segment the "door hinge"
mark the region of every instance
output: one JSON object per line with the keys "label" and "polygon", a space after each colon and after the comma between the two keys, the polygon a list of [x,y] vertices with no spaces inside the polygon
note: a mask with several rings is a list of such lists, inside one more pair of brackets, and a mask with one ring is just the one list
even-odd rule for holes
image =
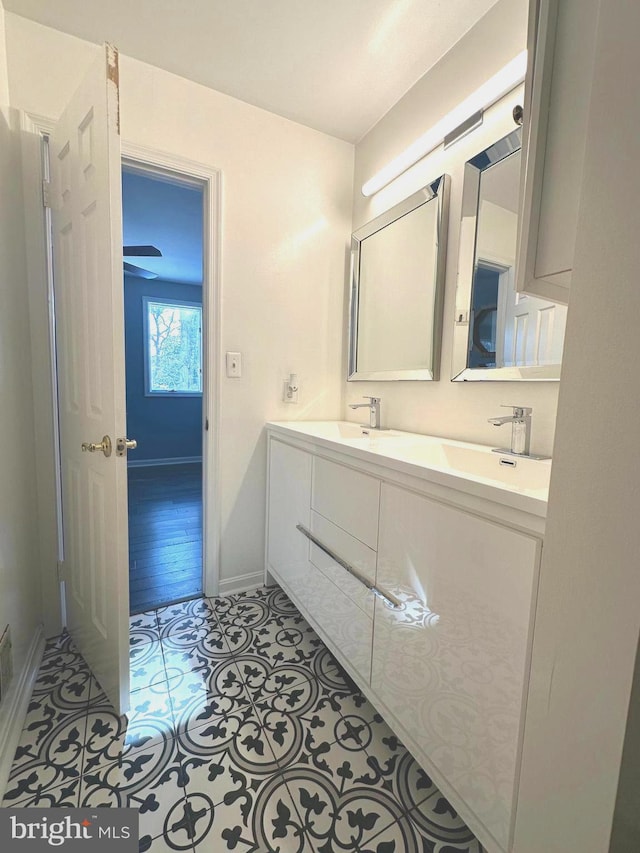
{"label": "door hinge", "polygon": [[205,420],[205,431],[208,431],[209,429],[209,420],[207,417]]}
{"label": "door hinge", "polygon": [[45,179],[42,182],[42,192],[43,206],[46,208],[52,208],[51,199],[51,182]]}
{"label": "door hinge", "polygon": [[57,563],[57,571],[58,581],[61,582],[66,581],[65,562],[60,560]]}

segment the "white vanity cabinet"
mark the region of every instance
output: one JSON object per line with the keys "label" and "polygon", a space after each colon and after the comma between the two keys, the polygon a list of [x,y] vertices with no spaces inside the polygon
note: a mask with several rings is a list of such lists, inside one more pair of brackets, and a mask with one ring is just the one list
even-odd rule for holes
{"label": "white vanity cabinet", "polygon": [[546,299],[568,303],[573,263],[595,48],[595,40],[599,0],[531,0],[530,7],[522,169],[523,185],[519,234],[517,289]]}
{"label": "white vanity cabinet", "polygon": [[[305,435],[304,425],[270,424],[266,570],[284,588],[330,649],[451,802],[489,853],[508,853],[516,808],[518,771],[534,609],[546,505],[528,460],[519,476],[529,476],[530,490],[514,487],[506,498],[491,480],[464,479],[407,459],[433,458],[433,438],[420,449],[409,434],[342,441],[317,438],[328,430],[318,423]],[[485,462],[508,480],[514,474],[513,463],[489,452]],[[463,462],[470,447],[448,442],[447,451],[453,460],[456,448]],[[544,462],[535,476],[544,476]]]}
{"label": "white vanity cabinet", "polygon": [[377,582],[400,599],[404,607],[396,609],[376,600],[371,689],[411,739],[416,756],[428,768],[437,768],[439,779],[445,779],[460,800],[466,803],[506,851],[508,845],[516,775],[532,604],[540,547],[540,540],[385,482],[381,496]]}

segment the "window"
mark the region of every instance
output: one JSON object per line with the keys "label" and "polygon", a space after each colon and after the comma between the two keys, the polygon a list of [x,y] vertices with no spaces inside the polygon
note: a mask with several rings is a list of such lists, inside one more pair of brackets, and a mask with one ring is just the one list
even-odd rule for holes
{"label": "window", "polygon": [[145,342],[145,369],[146,393],[150,395],[172,394],[177,395],[202,395],[202,305],[192,303],[144,298]]}

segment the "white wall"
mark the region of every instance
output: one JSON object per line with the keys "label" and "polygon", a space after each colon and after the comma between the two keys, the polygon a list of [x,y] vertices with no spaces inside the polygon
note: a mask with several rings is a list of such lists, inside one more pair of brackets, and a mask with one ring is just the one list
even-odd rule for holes
{"label": "white wall", "polygon": [[[33,452],[34,438],[28,305],[24,252],[19,150],[15,134],[11,133],[12,114],[8,107],[7,95],[4,26],[4,11],[0,2],[0,185],[2,189],[0,212],[0,445],[2,452],[0,459],[0,632],[10,623],[14,647],[14,687],[18,682],[41,618],[39,572],[37,542],[37,508]],[[0,760],[3,737],[12,721],[7,717],[11,700],[9,695],[0,708]]]}
{"label": "white wall", "polygon": [[1,0],[0,1],[0,103],[8,107],[9,102],[8,71],[6,53],[5,24],[5,16],[4,7]]}
{"label": "white wall", "polygon": [[[363,393],[382,396],[383,417],[387,426],[489,444],[504,444],[505,438],[486,419],[499,413],[501,403],[533,406],[532,452],[547,454],[552,452],[558,383],[450,383],[461,202],[465,161],[515,128],[510,112],[515,104],[524,102],[521,88],[486,112],[482,126],[446,151],[440,147],[383,190],[368,199],[362,196],[360,189],[363,183],[526,47],[527,0],[500,0],[435,67],[422,78],[356,146],[353,206],[353,227],[357,228],[446,171],[452,178],[440,382],[347,383],[345,387],[346,402],[355,402]],[[347,417],[357,420],[358,415],[345,407]]]}
{"label": "white wall", "polygon": [[[623,0],[600,0],[596,59],[586,143],[562,381],[559,400],[556,444],[534,637],[531,686],[526,719],[520,800],[517,816],[515,853],[605,853],[608,849],[640,627],[640,456],[638,445],[640,414],[639,372],[640,246],[637,230],[640,189],[640,111],[629,108],[629,86],[619,83],[640,78],[640,55],[636,38],[640,29],[640,5]],[[637,752],[621,782],[633,785],[637,776]],[[635,822],[637,827],[638,790],[620,791],[621,802],[629,796],[636,805]],[[616,853],[638,851],[638,835],[631,846],[615,846]],[[637,729],[627,743],[637,743]],[[630,721],[637,726],[637,708]]]}
{"label": "white wall", "polygon": [[[341,348],[345,270],[351,223],[351,192],[353,173],[353,146],[135,60],[121,56],[121,111],[123,140],[200,161],[223,171],[222,251],[222,349],[243,352],[243,379],[222,379],[221,477],[219,498],[222,512],[221,574],[223,581],[262,570],[264,564],[263,547],[265,474],[265,447],[262,430],[265,419],[339,417],[342,405]],[[11,105],[53,118],[59,115],[98,47],[7,13],[7,44]],[[296,371],[302,388],[298,407],[281,403],[283,379]]]}

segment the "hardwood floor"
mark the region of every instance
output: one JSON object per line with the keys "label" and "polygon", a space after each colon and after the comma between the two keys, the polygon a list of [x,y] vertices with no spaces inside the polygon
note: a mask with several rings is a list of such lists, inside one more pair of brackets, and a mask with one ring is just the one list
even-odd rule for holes
{"label": "hardwood floor", "polygon": [[167,604],[201,595],[203,591],[202,580],[202,467],[199,462],[181,465],[130,468],[128,472],[129,519],[130,611],[135,614]]}

